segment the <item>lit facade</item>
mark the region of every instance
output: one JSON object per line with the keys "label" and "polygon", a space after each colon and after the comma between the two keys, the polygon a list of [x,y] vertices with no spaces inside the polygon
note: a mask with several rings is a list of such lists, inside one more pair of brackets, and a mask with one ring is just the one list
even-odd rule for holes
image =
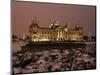
{"label": "lit facade", "polygon": [[82,41],[83,39],[83,30],[81,26],[82,25],[76,25],[74,29],[71,29],[66,26],[68,25],[62,25],[56,21],[51,23],[50,26],[51,27],[46,28],[40,27],[38,21],[33,20],[31,25],[29,27],[29,33],[30,41],[34,42],[39,41],[69,41],[67,40],[72,41]]}

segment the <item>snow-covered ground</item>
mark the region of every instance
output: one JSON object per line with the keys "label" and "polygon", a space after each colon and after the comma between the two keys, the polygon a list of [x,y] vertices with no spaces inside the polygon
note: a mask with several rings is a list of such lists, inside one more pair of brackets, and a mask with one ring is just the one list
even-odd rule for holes
{"label": "snow-covered ground", "polygon": [[16,53],[17,52],[21,50],[21,46],[28,44],[26,43],[28,42],[19,41],[17,42],[12,42],[12,44],[11,48],[12,52]]}
{"label": "snow-covered ground", "polygon": [[37,52],[32,51],[28,50],[24,50],[24,53],[23,51],[20,47],[26,44],[27,43],[24,43],[20,42],[19,44],[17,43],[12,44],[12,48],[14,51],[14,55],[12,56],[13,68],[13,73],[28,73],[43,72],[61,71],[77,70],[91,69],[95,69],[96,67],[96,54],[95,56],[96,52],[95,46],[94,42],[93,44],[87,44],[86,48],[82,48],[80,47],[79,49],[79,47],[68,49],[55,49],[49,48],[49,50],[39,50],[42,48],[38,48]]}

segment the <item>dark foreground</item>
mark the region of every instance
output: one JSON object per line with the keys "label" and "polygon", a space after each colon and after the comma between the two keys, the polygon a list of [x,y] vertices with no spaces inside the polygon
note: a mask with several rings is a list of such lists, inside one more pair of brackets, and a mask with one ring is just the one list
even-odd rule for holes
{"label": "dark foreground", "polygon": [[16,52],[12,53],[12,65],[13,63],[12,68],[13,74],[17,74],[21,73],[19,74],[26,73],[35,73],[48,72],[65,71],[81,70],[85,70],[94,69],[96,68],[96,48],[95,43],[87,43],[89,44],[83,43],[61,43],[57,42],[59,43],[39,43],[27,44],[24,46],[22,46],[20,50]]}

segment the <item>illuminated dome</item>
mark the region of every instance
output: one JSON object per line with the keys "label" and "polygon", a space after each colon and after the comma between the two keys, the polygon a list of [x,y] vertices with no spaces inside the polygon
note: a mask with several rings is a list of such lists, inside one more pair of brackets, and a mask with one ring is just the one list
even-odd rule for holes
{"label": "illuminated dome", "polygon": [[62,27],[64,27],[64,31],[66,32],[70,29],[68,29],[68,24],[67,23]]}
{"label": "illuminated dome", "polygon": [[69,31],[68,30],[68,28],[65,28],[65,32]]}
{"label": "illuminated dome", "polygon": [[54,28],[54,29],[60,26],[60,25],[59,21],[54,21],[50,24],[50,28]]}

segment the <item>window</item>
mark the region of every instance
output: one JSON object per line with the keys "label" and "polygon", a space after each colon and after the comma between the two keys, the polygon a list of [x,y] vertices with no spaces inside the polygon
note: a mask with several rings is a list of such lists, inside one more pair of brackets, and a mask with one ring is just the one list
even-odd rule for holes
{"label": "window", "polygon": [[38,32],[33,32],[33,34],[36,34]]}

